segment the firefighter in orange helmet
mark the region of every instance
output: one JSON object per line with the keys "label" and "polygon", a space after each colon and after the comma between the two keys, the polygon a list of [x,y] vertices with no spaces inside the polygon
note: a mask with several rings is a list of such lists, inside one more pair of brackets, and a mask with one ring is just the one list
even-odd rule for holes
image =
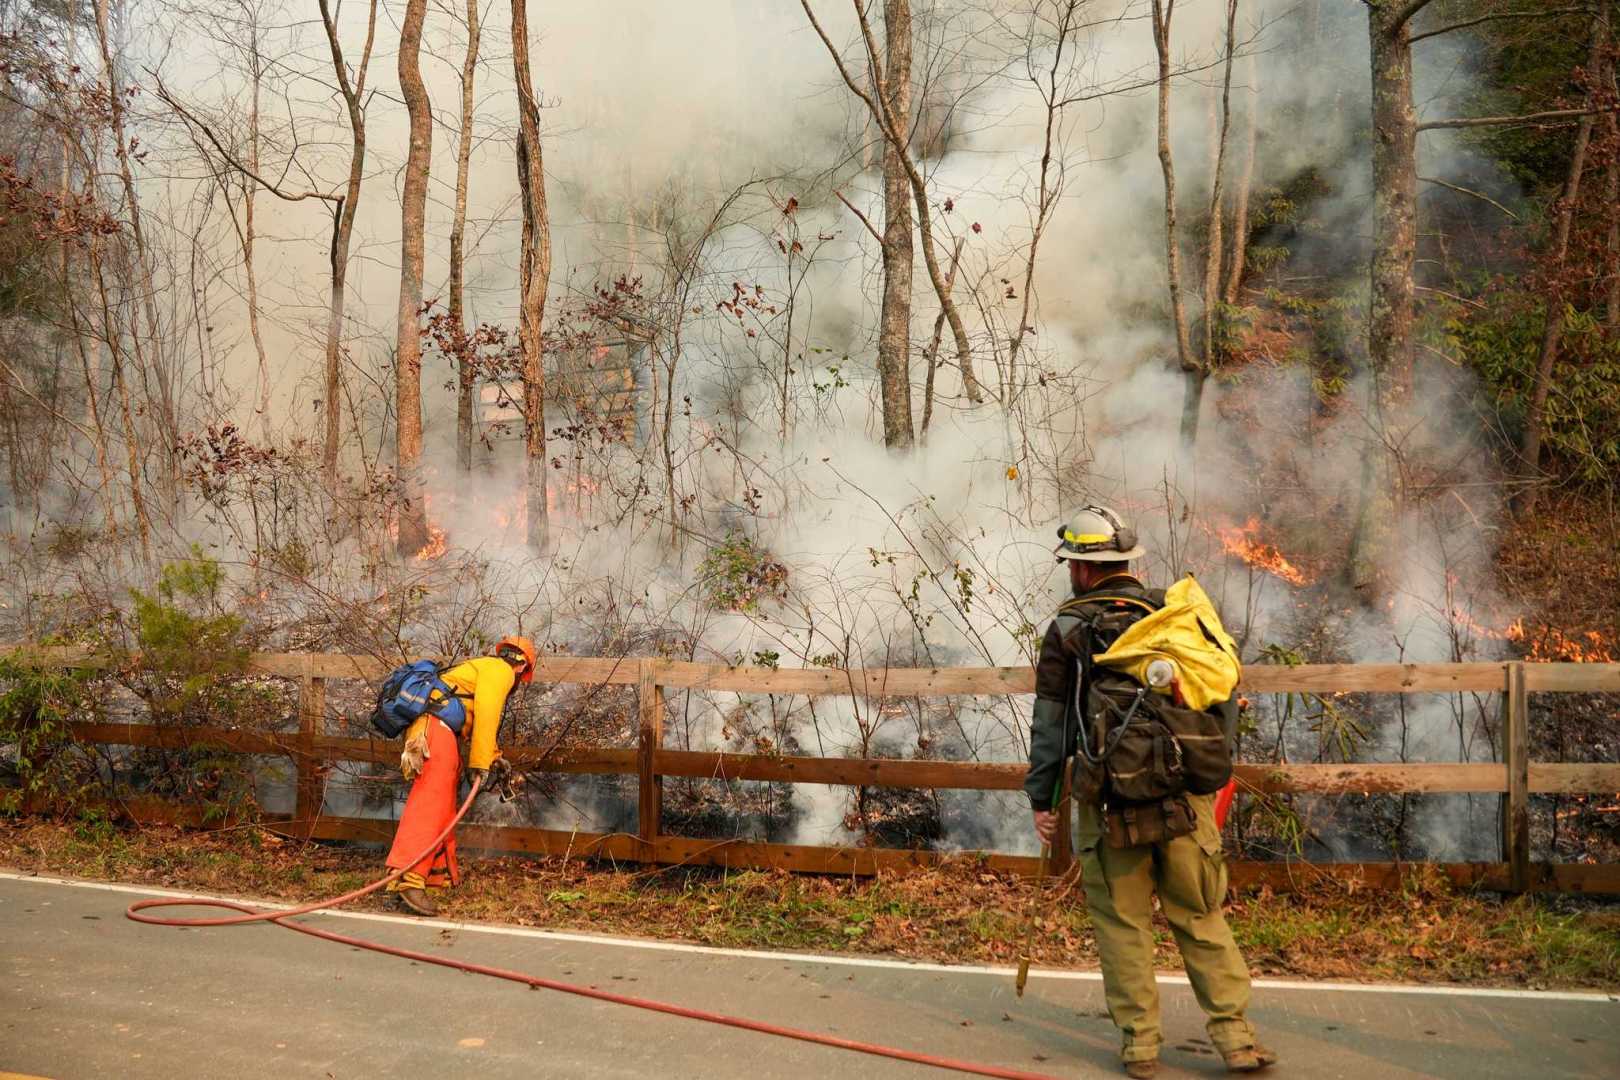
{"label": "firefighter in orange helmet", "polygon": [[497,737],[507,699],[516,685],[532,682],[537,660],[535,644],[527,637],[507,636],[498,643],[491,655],[474,658],[448,668],[439,677],[453,689],[455,697],[424,712],[408,729],[401,759],[402,773],[413,783],[386,864],[392,870],[406,869],[406,873],[388,886],[406,909],[423,916],[438,915],[438,906],[429,893],[460,881],[454,836],[447,837],[437,850],[412,863],[455,816],[462,758],[460,739],[467,739],[467,768],[487,779],[492,768],[499,773],[509,768],[498,752]]}

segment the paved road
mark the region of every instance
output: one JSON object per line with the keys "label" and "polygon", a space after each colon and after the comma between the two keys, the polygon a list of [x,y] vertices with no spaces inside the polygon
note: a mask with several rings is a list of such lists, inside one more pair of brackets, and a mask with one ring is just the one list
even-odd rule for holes
{"label": "paved road", "polygon": [[[0,1071],[67,1080],[92,1077],[177,1078],[530,1077],[751,1080],[837,1076],[922,1080],[938,1071],[518,986],[340,946],[270,926],[186,930],[141,926],[122,917],[133,891],[0,876]],[[1022,1002],[1005,974],[684,949],[414,923],[363,914],[321,920],[344,932],[624,992],[867,1040],[1068,1077],[1120,1075],[1096,976],[1034,977]],[[1283,1058],[1282,1076],[1355,1078],[1459,1077],[1467,1080],[1620,1076],[1620,1001],[1611,996],[1445,994],[1258,986],[1253,1016]],[[1203,1036],[1201,1017],[1186,985],[1167,984],[1164,1078],[1224,1076]]]}

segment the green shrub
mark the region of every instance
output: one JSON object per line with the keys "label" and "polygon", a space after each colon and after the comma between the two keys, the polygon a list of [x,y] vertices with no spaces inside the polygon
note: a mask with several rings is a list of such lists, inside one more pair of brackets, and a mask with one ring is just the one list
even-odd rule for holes
{"label": "green shrub", "polygon": [[191,717],[205,719],[220,712],[233,713],[233,688],[220,679],[244,671],[250,651],[242,639],[244,621],[241,616],[223,609],[221,601],[225,578],[219,564],[194,547],[192,558],[164,566],[153,595],[132,589],[134,635],[139,654],[138,662],[128,667],[136,675],[131,687],[152,709],[154,722]]}
{"label": "green shrub", "polygon": [[[1543,443],[1559,469],[1579,484],[1609,485],[1620,470],[1620,340],[1606,339],[1601,325],[1591,314],[1568,310],[1560,354],[1546,406]],[[1536,299],[1505,288],[1488,293],[1484,310],[1454,315],[1443,323],[1446,351],[1461,356],[1482,379],[1484,391],[1502,419],[1505,434],[1516,444],[1526,421],[1545,325],[1543,305]]]}
{"label": "green shrub", "polygon": [[83,672],[48,670],[27,666],[8,658],[0,658],[0,766],[13,775],[15,785],[0,793],[0,812],[16,813],[28,799],[60,807],[76,806],[100,788],[100,776],[93,760],[72,733],[72,721],[94,719],[95,709]]}
{"label": "green shrub", "polygon": [[715,608],[752,614],[758,612],[761,601],[768,598],[782,599],[786,594],[788,571],[769,551],[744,534],[733,532],[707,553],[697,570],[711,605]]}

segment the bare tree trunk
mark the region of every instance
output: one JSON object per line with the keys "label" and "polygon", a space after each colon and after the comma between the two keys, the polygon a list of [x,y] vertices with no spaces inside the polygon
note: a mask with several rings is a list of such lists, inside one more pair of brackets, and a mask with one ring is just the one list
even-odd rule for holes
{"label": "bare tree trunk", "polygon": [[1227,305],[1235,305],[1238,301],[1244,277],[1250,228],[1250,202],[1256,159],[1259,107],[1259,88],[1256,55],[1252,50],[1247,58],[1246,75],[1249,86],[1244,165],[1234,192],[1231,240],[1231,251],[1222,298]]}
{"label": "bare tree trunk", "polygon": [[178,440],[178,423],[175,407],[172,374],[161,353],[154,293],[156,285],[147,246],[130,156],[130,144],[125,119],[125,96],[117,73],[109,26],[108,0],[94,0],[98,43],[105,75],[109,119],[115,143],[115,152],[134,244],[136,280],[131,285],[142,297],[137,309],[146,316],[145,344],[138,317],[131,320],[131,337],[137,365],[143,380],[150,371],[158,386],[154,402],[157,421],[166,443],[162,457],[171,505],[177,505],[179,497],[178,457],[172,451]]}
{"label": "bare tree trunk", "polygon": [[420,51],[427,0],[408,0],[402,25],[397,70],[409,117],[409,148],[404,173],[401,213],[401,275],[397,315],[396,385],[396,464],[402,499],[398,514],[398,549],[403,555],[417,552],[429,541],[421,463],[422,446],[420,309],[422,305],[426,202],[432,147],[432,111],[420,67]]}
{"label": "bare tree trunk", "polygon": [[512,0],[512,39],[514,71],[519,100],[518,176],[524,215],[522,251],[520,257],[520,338],[523,368],[526,480],[527,539],[532,550],[543,551],[548,546],[547,461],[544,407],[545,399],[542,324],[552,256],[539,125],[539,106],[534,94],[530,65],[526,0]]}
{"label": "bare tree trunk", "polygon": [[[935,378],[937,367],[937,356],[942,343],[942,338],[945,321],[945,312],[941,310],[934,323],[931,341],[924,358],[926,367],[924,394],[924,406],[920,431],[926,436],[933,413]],[[965,243],[965,238],[958,238],[955,243],[951,262],[947,277],[947,290],[952,289]]]}
{"label": "bare tree trunk", "polygon": [[[1540,461],[1547,401],[1566,319],[1565,271],[1571,228],[1577,208],[1586,160],[1597,116],[1590,113],[1579,120],[1566,181],[1556,205],[1554,232],[1546,258],[1545,324],[1520,451],[1520,468],[1524,484],[1514,501],[1517,514],[1523,519],[1533,514],[1539,495]],[[1609,0],[1603,0],[1593,24],[1588,68],[1601,86]],[[1587,98],[1588,107],[1594,106],[1591,89]]]}
{"label": "bare tree trunk", "polygon": [[1413,373],[1414,269],[1416,254],[1416,124],[1409,20],[1424,4],[1418,0],[1367,0],[1372,90],[1373,249],[1370,264],[1368,419],[1378,440],[1364,455],[1354,524],[1350,533],[1346,577],[1370,602],[1377,597],[1372,587],[1377,581],[1399,517],[1399,496],[1388,425],[1403,410],[1410,393]]}
{"label": "bare tree trunk", "polygon": [[[1238,0],[1226,0],[1226,60],[1220,99],[1220,117],[1215,128],[1215,162],[1210,180],[1210,224],[1209,251],[1204,258],[1204,357],[1197,373],[1187,379],[1187,393],[1181,416],[1181,442],[1189,448],[1199,440],[1199,416],[1204,408],[1204,383],[1217,362],[1217,342],[1221,335],[1221,306],[1220,259],[1224,241],[1221,237],[1221,217],[1225,216],[1226,138],[1231,130],[1231,59],[1238,43]],[[1165,38],[1170,37],[1170,19],[1165,15]]]}
{"label": "bare tree trunk", "polygon": [[1178,364],[1187,377],[1181,432],[1183,448],[1190,448],[1196,440],[1196,427],[1206,369],[1192,350],[1182,287],[1181,258],[1177,220],[1176,181],[1170,139],[1171,60],[1170,53],[1171,24],[1175,0],[1152,0],[1153,33],[1158,63],[1157,147],[1165,189],[1165,234],[1169,293]]}
{"label": "bare tree trunk", "polygon": [[897,126],[887,104],[889,93],[884,84],[882,65],[866,9],[857,2],[856,13],[874,90],[871,94],[862,88],[844,63],[841,54],[826,33],[808,0],[800,1],[813,27],[829,52],[847,87],[861,99],[878,125],[889,147],[894,150],[911,184],[921,245],[929,278],[953,335],[965,394],[973,404],[982,403],[983,395],[974,371],[971,345],[959,310],[952,298],[933,240],[931,208],[928,203],[926,182],[908,150],[908,132]]}
{"label": "bare tree trunk", "polygon": [[[255,211],[257,184],[250,179],[243,177],[244,227],[242,238],[243,258],[247,292],[250,335],[254,345],[258,364],[258,397],[257,410],[260,415],[262,437],[268,447],[271,441],[270,394],[270,371],[260,326],[257,276],[254,253],[256,236]],[[260,97],[262,78],[262,65],[258,36],[259,28],[255,18],[251,28],[252,37],[249,46],[251,90],[248,135],[248,164],[256,176],[260,171]]]}
{"label": "bare tree trunk", "polygon": [[1374,382],[1377,388],[1381,413],[1403,404],[1410,392],[1413,366],[1414,268],[1416,253],[1416,117],[1413,102],[1413,76],[1408,13],[1402,0],[1368,0],[1372,90],[1374,222],[1368,352]]}
{"label": "bare tree trunk", "polygon": [[375,35],[377,0],[369,0],[367,38],[352,83],[328,0],[318,0],[336,77],[345,102],[351,128],[351,157],[345,198],[335,210],[330,257],[331,283],[325,358],[323,404],[325,421],[322,460],[323,479],[329,493],[337,491],[342,409],[340,379],[342,352],[342,333],[346,296],[346,274],[351,239],[363,180],[366,146],[366,132],[362,98]]}
{"label": "bare tree trunk", "polygon": [[[882,240],[883,288],[878,354],[885,445],[890,448],[907,448],[914,440],[909,377],[910,327],[914,257],[910,208],[911,192],[900,149],[885,141],[883,161],[885,224]],[[909,0],[885,0],[885,28],[887,69],[881,81],[887,92],[886,104],[897,128],[909,138],[910,129],[912,26]]]}
{"label": "bare tree trunk", "polygon": [[449,258],[448,314],[457,348],[458,387],[457,410],[457,459],[460,472],[470,472],[472,455],[474,369],[468,354],[464,310],[464,235],[467,209],[474,109],[474,84],[480,39],[478,0],[466,0],[467,47],[461,74],[461,105],[454,216],[450,237]]}
{"label": "bare tree trunk", "polygon": [[122,359],[122,332],[117,323],[102,264],[99,240],[92,240],[90,247],[90,260],[100,299],[103,336],[108,346],[111,361],[114,387],[121,408],[131,500],[134,511],[143,562],[150,565],[152,557],[151,544],[151,525],[146,503],[139,451],[139,435],[136,427],[133,408]]}
{"label": "bare tree trunk", "polygon": [[[1620,333],[1620,117],[1612,110],[1604,115],[1609,154],[1605,179],[1605,211],[1608,216],[1604,269],[1607,275],[1607,286],[1604,309],[1604,326],[1610,337]],[[1606,84],[1611,100],[1620,99],[1620,65],[1612,54],[1608,62]],[[1615,41],[1611,27],[1610,40]]]}
{"label": "bare tree trunk", "polygon": [[[1203,366],[1206,373],[1214,369],[1224,344],[1224,318],[1221,313],[1224,195],[1223,187],[1226,152],[1231,120],[1230,93],[1235,44],[1235,28],[1239,0],[1227,0],[1227,21],[1223,84],[1215,141],[1209,209],[1209,233],[1203,287],[1204,304],[1203,319]],[[1194,403],[1192,416],[1184,418],[1184,433],[1189,427],[1193,442],[1196,438],[1200,401]]]}
{"label": "bare tree trunk", "polygon": [[[87,410],[93,434],[93,446],[101,487],[100,495],[108,532],[114,535],[119,531],[117,494],[112,477],[106,431],[100,412],[99,389],[95,380],[86,341],[87,328],[80,324],[78,301],[74,287],[72,263],[73,239],[65,236],[61,241],[60,256],[61,290],[72,336],[79,356],[85,386]],[[73,148],[69,133],[65,128],[61,133],[60,193],[63,205],[71,205]],[[69,55],[77,55],[78,5],[76,0],[69,0],[67,11],[69,34]]]}
{"label": "bare tree trunk", "polygon": [[[68,293],[66,300],[71,329],[80,360],[86,391],[87,409],[91,425],[97,469],[102,483],[101,496],[109,532],[117,534],[118,522],[116,494],[111,471],[106,433],[98,399],[99,389],[95,380],[85,339],[86,329],[79,324],[77,301]],[[71,280],[68,241],[63,241],[62,271],[65,293]]]}

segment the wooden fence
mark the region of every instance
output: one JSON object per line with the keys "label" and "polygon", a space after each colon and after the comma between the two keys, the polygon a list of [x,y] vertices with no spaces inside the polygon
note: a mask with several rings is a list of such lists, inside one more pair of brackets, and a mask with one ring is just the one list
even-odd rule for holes
{"label": "wooden fence", "polygon": [[[640,737],[635,748],[593,748],[548,754],[534,747],[508,746],[503,751],[517,766],[570,774],[619,774],[639,777],[637,833],[602,834],[510,827],[465,826],[459,835],[466,846],[656,863],[772,868],[855,875],[935,865],[944,855],[931,851],[794,845],[678,837],[664,833],[660,819],[663,779],[669,777],[924,789],[1019,790],[1025,770],[1022,764],[761,755],[665,749],[662,744],[667,689],[790,695],[854,695],[880,698],[1034,693],[1031,668],[791,669],[733,667],[645,658],[552,657],[541,660],[537,682],[636,687]],[[1506,702],[1503,763],[1238,765],[1239,791],[1322,795],[1472,793],[1503,795],[1502,862],[1434,864],[1455,882],[1508,891],[1620,892],[1620,866],[1530,862],[1529,799],[1532,794],[1620,794],[1620,765],[1531,762],[1529,694],[1549,692],[1620,692],[1620,664],[1504,663],[1256,666],[1245,668],[1242,689],[1249,693],[1503,693]],[[324,731],[327,679],[380,679],[388,666],[369,656],[266,653],[252,656],[249,670],[298,681],[298,731],[285,733],[140,724],[77,723],[74,732],[84,742],[177,748],[204,745],[242,753],[287,755],[297,767],[294,813],[270,817],[302,838],[384,841],[392,835],[393,822],[323,815],[323,780],[333,762],[395,762],[398,742],[331,736]],[[1396,881],[1405,866],[1397,863],[1232,863],[1236,884],[1263,882],[1282,888],[1323,875],[1381,885]],[[21,647],[15,655],[38,666],[104,668],[109,661],[70,647]],[[141,799],[130,809],[147,820],[196,822],[195,811]],[[1035,858],[984,852],[981,856],[992,869],[1034,873]],[[1060,849],[1056,862],[1066,866],[1070,853]]]}

